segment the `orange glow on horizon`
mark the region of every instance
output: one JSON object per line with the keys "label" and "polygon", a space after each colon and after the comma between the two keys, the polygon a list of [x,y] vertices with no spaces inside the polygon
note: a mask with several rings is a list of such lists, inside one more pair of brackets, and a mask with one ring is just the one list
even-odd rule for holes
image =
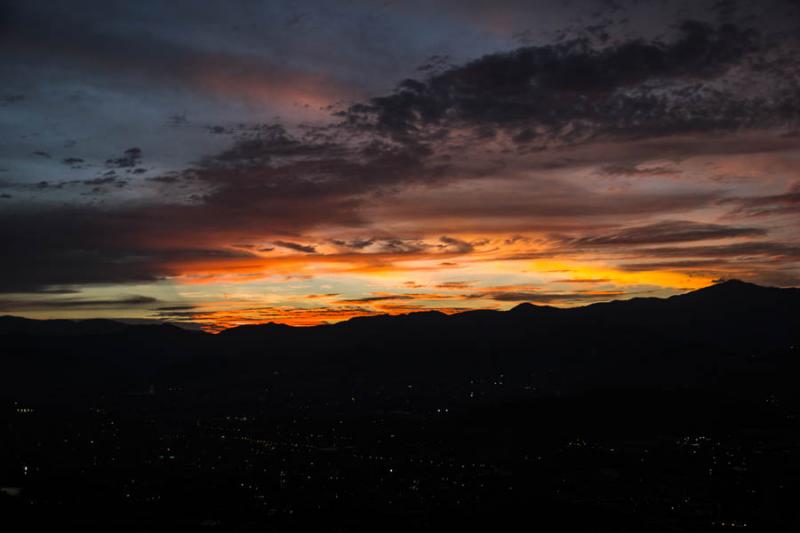
{"label": "orange glow on horizon", "polygon": [[[295,326],[311,326],[342,321],[361,316],[435,310],[449,313],[472,309],[506,309],[523,302],[562,307],[579,306],[601,301],[659,294],[663,296],[704,287],[713,283],[713,277],[700,272],[663,270],[627,271],[587,254],[581,257],[539,259],[533,260],[510,258],[514,253],[530,250],[530,244],[513,242],[502,247],[490,239],[472,235],[458,238],[477,244],[458,252],[444,251],[434,238],[428,249],[403,253],[369,252],[341,252],[312,240],[318,251],[314,253],[277,252],[176,262],[169,267],[176,274],[171,280],[178,287],[196,287],[201,292],[230,286],[229,292],[240,296],[216,301],[210,298],[186,319],[199,324],[209,332],[242,325],[275,322]],[[349,279],[357,289],[319,290],[326,283]],[[547,253],[547,248],[539,244],[536,253]],[[235,287],[264,287],[239,290]],[[278,293],[272,292],[270,287],[279,287]]]}

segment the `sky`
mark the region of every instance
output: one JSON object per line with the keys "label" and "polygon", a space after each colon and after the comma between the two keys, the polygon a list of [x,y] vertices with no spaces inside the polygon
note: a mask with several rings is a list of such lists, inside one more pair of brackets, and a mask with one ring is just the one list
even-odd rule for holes
{"label": "sky", "polygon": [[223,1],[0,0],[0,313],[36,318],[109,318],[171,321],[215,331],[234,325],[275,321],[304,327],[366,315],[430,310],[507,309],[522,302],[571,307],[614,299],[670,296],[733,278],[774,286],[800,286],[800,2],[789,0],[740,1],[594,0]]}

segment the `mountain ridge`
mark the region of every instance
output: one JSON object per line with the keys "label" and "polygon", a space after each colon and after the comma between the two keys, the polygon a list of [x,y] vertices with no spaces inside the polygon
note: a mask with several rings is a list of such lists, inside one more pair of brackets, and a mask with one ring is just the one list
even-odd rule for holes
{"label": "mountain ridge", "polygon": [[772,288],[729,282],[669,298],[637,298],[572,308],[519,305],[507,311],[480,310],[451,314],[429,312],[363,317],[317,327],[297,327],[273,323],[233,327],[216,334],[186,330],[170,325],[126,325],[109,321],[36,321],[10,317],[0,317],[0,335],[5,349],[0,361],[0,387],[16,390],[61,390],[68,387],[141,389],[153,382],[168,387],[192,386],[223,391],[259,384],[272,389],[279,378],[282,387],[314,391],[313,395],[338,394],[366,383],[397,387],[426,383],[446,390],[480,376],[504,375],[505,382],[533,380],[539,390],[561,391],[610,385],[690,386],[767,372],[780,377],[791,374],[793,354],[800,342],[800,290]]}
{"label": "mountain ridge", "polygon": [[[425,321],[434,322],[439,320],[472,318],[480,315],[484,317],[509,315],[530,317],[563,314],[578,314],[611,308],[620,310],[649,304],[664,305],[675,302],[714,300],[712,304],[728,303],[748,297],[763,298],[767,296],[783,298],[800,297],[800,288],[783,288],[762,286],[732,278],[703,288],[664,298],[650,297],[638,297],[622,300],[613,300],[566,308],[523,302],[505,311],[486,309],[471,310],[448,314],[433,310],[396,314],[379,314],[352,318],[338,323],[309,326],[298,326],[272,321],[263,323],[240,325],[224,329],[214,334],[225,336],[245,334],[251,335],[256,332],[281,332],[357,324],[398,323],[413,321]],[[147,324],[132,324],[113,319],[100,318],[82,319],[32,319],[11,315],[2,315],[0,319],[0,335],[12,334],[65,336],[95,334],[99,335],[118,333],[125,329],[147,328],[151,326],[169,326],[193,333],[198,332],[171,322]]]}

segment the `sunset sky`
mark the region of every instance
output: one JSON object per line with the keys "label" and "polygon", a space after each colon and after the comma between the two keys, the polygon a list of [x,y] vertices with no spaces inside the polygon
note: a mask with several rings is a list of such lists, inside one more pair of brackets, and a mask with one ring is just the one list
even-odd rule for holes
{"label": "sunset sky", "polygon": [[507,309],[523,302],[567,307],[620,298],[673,295],[731,277],[772,286],[800,286],[800,2],[788,0],[732,1],[591,0],[225,1],[0,1],[0,314],[45,318],[155,319],[201,325],[211,331],[238,324],[267,322],[312,325],[363,315],[424,310]]}

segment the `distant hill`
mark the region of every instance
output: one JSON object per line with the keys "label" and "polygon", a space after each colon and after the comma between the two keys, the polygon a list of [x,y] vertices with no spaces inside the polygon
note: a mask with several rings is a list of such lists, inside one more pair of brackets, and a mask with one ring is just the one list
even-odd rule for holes
{"label": "distant hill", "polygon": [[300,328],[274,323],[232,328],[215,335],[182,329],[169,325],[133,325],[107,320],[29,320],[16,317],[0,317],[0,339],[5,346],[0,362],[0,384],[16,389],[66,388],[77,385],[90,388],[138,387],[146,383],[179,384],[210,388],[240,386],[280,380],[282,386],[296,384],[322,394],[369,384],[392,387],[406,382],[446,387],[474,378],[501,374],[508,383],[535,383],[537,390],[566,391],[609,385],[664,386],[703,386],[769,374],[779,378],[788,356],[800,345],[800,289],[767,288],[739,281],[729,281],[667,299],[637,298],[566,309],[522,304],[508,311],[473,311],[450,315],[434,312],[363,317],[332,325]]}

